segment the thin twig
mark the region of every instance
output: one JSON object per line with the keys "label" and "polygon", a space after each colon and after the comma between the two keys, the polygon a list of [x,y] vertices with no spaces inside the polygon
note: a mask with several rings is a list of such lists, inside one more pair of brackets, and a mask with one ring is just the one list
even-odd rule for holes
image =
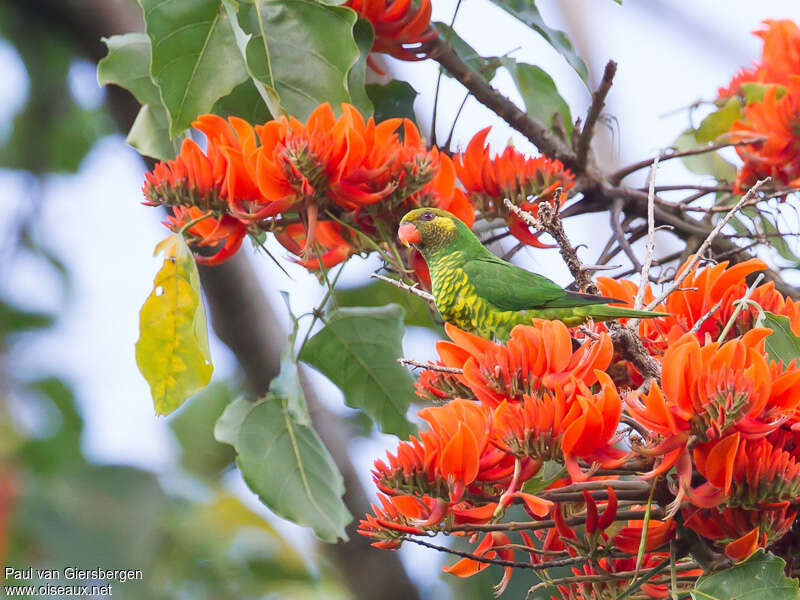
{"label": "thin twig", "polygon": [[[530,598],[535,591],[544,588],[573,583],[581,583],[604,582],[622,579],[628,579],[633,575],[634,571],[623,571],[606,575],[578,575],[544,581],[531,587],[527,593],[526,598]],[[642,573],[642,584],[668,566],[664,563],[669,563],[669,559],[665,559],[665,561],[654,567]],[[681,570],[689,570],[690,563],[677,566]],[[691,564],[691,569],[697,568],[697,564]]]}
{"label": "thin twig", "polygon": [[400,358],[396,360],[403,365],[409,365],[416,368],[422,368],[428,370],[436,371],[451,374],[462,374],[464,369],[439,365],[431,363],[425,363],[411,359],[405,358]]}
{"label": "thin twig", "polygon": [[622,213],[623,199],[620,197],[614,199],[609,215],[610,220],[615,237],[619,245],[628,257],[632,264],[637,270],[641,270],[642,266],[635,253],[620,222],[620,218]]}
{"label": "thin twig", "polygon": [[661,153],[659,152],[654,157],[650,171],[649,182],[648,201],[647,218],[648,230],[645,259],[641,271],[640,285],[635,298],[634,307],[635,310],[640,310],[643,305],[644,296],[649,278],[649,272],[652,264],[655,245],[655,181]]}
{"label": "thin twig", "polygon": [[[543,529],[547,529],[555,527],[555,522],[552,520],[545,520],[541,521],[512,522],[479,524],[457,525],[448,528],[448,532],[466,532],[471,533],[478,532],[501,531],[516,531],[520,530],[533,531]],[[618,511],[614,519],[620,521],[635,520],[641,520],[644,516],[645,510],[638,510]],[[581,525],[586,521],[584,516],[566,518],[564,521],[567,525]],[[664,510],[660,508],[656,508],[651,511],[651,517],[656,518],[660,518],[664,516]]]}
{"label": "thin twig", "polygon": [[[765,137],[761,136],[733,142],[727,142],[714,145],[680,151],[675,151],[660,157],[661,161],[671,160],[670,159],[695,155],[711,152],[724,148],[757,143],[765,140]],[[649,166],[653,163],[654,159],[650,158],[632,164],[622,168],[610,175],[609,181],[616,185],[627,176],[636,171]]]}
{"label": "thin twig", "polygon": [[576,153],[576,162],[579,169],[584,170],[588,164],[589,153],[596,123],[605,105],[605,101],[612,85],[617,68],[617,63],[612,60],[606,64],[603,77],[597,89],[593,94],[592,98],[592,102],[587,114],[586,120],[577,142]]}
{"label": "thin twig", "polygon": [[772,178],[767,178],[757,181],[739,201],[717,224],[707,236],[693,257],[673,283],[647,306],[645,310],[652,310],[678,288],[689,275],[722,230],[745,203],[753,199],[761,186],[768,182]]}
{"label": "thin twig", "polygon": [[575,154],[562,141],[552,134],[546,125],[519,108],[508,98],[496,90],[481,74],[469,67],[442,38],[438,36],[420,46],[419,51],[440,64],[480,102],[493,111],[513,128],[529,139],[543,154],[559,160],[570,168],[575,167]]}
{"label": "thin twig", "polygon": [[406,291],[418,296],[427,302],[433,304],[434,300],[433,295],[418,288],[416,283],[412,285],[406,284],[398,280],[375,273],[373,273],[369,277],[389,283]]}
{"label": "thin twig", "polygon": [[722,304],[722,300],[720,300],[708,311],[697,320],[689,331],[689,333],[697,333],[705,322],[720,308]]}
{"label": "thin twig", "polygon": [[528,562],[511,561],[500,559],[494,559],[468,552],[456,550],[448,547],[434,544],[409,536],[405,536],[399,539],[432,549],[454,555],[473,560],[480,563],[491,564],[516,568],[536,570],[542,570],[576,564],[589,560],[588,557],[576,556],[553,560],[535,564]]}
{"label": "thin twig", "polygon": [[725,339],[734,324],[736,319],[748,301],[750,296],[764,277],[763,273],[760,273],[756,278],[751,286],[747,288],[742,298],[734,303],[737,306],[716,341],[721,344]]}

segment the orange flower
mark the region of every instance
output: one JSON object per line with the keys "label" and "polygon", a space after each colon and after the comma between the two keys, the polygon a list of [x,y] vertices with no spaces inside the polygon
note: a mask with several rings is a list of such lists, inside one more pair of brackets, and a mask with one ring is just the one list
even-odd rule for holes
{"label": "orange flower", "polygon": [[167,217],[167,221],[163,223],[175,232],[179,231],[186,225],[194,221],[198,221],[186,230],[190,237],[189,242],[196,243],[200,246],[219,246],[212,256],[195,255],[195,259],[199,264],[214,265],[222,263],[238,251],[247,232],[246,227],[239,221],[227,215],[219,219],[212,217],[205,217],[205,213],[198,207],[187,207],[175,205],[172,209],[173,215]]}
{"label": "orange flower", "polygon": [[477,133],[468,144],[465,152],[454,157],[459,178],[477,206],[485,213],[505,216],[511,233],[524,243],[538,247],[551,247],[541,244],[536,234],[531,233],[526,223],[514,213],[507,212],[502,202],[507,198],[535,217],[538,213],[538,203],[544,201],[554,202],[553,191],[562,186],[564,193],[561,197],[561,204],[566,198],[566,192],[574,186],[574,178],[571,172],[565,169],[560,161],[543,156],[528,158],[511,146],[507,146],[501,155],[490,159],[490,149],[485,140],[491,128],[487,127]]}
{"label": "orange flower", "polygon": [[[431,429],[398,445],[396,454],[387,453],[387,462],[376,460],[373,478],[380,490],[390,495],[403,494],[426,495],[437,498],[448,499],[451,504],[459,502],[469,487],[484,495],[499,496],[514,479],[515,458],[489,444],[492,416],[491,412],[474,401],[455,400],[445,405],[423,409],[417,414],[429,423]],[[527,460],[514,484],[519,486],[538,471],[538,462]]]}
{"label": "orange flower", "polygon": [[275,234],[277,241],[296,256],[302,256],[306,254],[310,254],[309,258],[301,258],[295,261],[310,270],[328,269],[348,259],[355,251],[349,242],[341,236],[345,232],[339,224],[332,221],[321,221],[316,224],[316,249],[311,252],[304,252],[307,235],[305,227],[299,223],[290,224]]}
{"label": "orange flower", "polygon": [[761,60],[752,69],[743,69],[737,74],[726,88],[720,88],[718,95],[722,98],[726,98],[736,95],[741,95],[741,85],[747,83],[774,84],[787,85],[791,76],[800,73],[800,29],[792,20],[764,20],[763,28],[752,32],[763,40],[763,46]]}
{"label": "orange flower", "polygon": [[613,383],[605,373],[598,370],[595,374],[601,385],[601,391],[594,396],[583,383],[579,383],[577,393],[571,398],[566,397],[559,386],[552,392],[531,396],[525,395],[520,402],[503,402],[495,410],[492,437],[494,445],[515,456],[529,458],[541,463],[550,460],[558,460],[564,462],[571,477],[577,481],[586,479],[587,475],[580,470],[577,461],[578,457],[610,467],[617,466],[626,453],[613,448],[622,408],[621,400]]}
{"label": "orange flower", "polygon": [[[666,544],[673,538],[676,526],[672,518],[665,521],[650,519],[648,526],[647,535],[645,543],[645,552],[651,552],[660,548]],[[635,555],[638,553],[639,548],[644,527],[644,521],[628,521],[628,525],[620,529],[613,539],[614,545],[624,552]]]}
{"label": "orange flower", "polygon": [[362,535],[375,539],[373,546],[384,549],[398,549],[402,543],[401,537],[406,534],[423,534],[424,530],[420,526],[413,524],[422,522],[424,513],[428,512],[434,501],[428,497],[423,500],[407,496],[396,496],[391,498],[378,493],[378,498],[381,503],[381,508],[374,504],[371,505],[374,515],[367,514],[360,522],[357,532]]}
{"label": "orange flower", "polygon": [[745,107],[745,120],[735,122],[731,128],[733,142],[753,137],[765,137],[766,141],[737,146],[736,150],[744,164],[737,176],[737,187],[748,187],[767,176],[772,177],[776,183],[793,186],[800,186],[800,138],[797,131],[800,126],[800,75],[792,75],[786,85],[786,93],[779,97],[779,86],[771,85],[766,91],[762,102],[753,102]]}
{"label": "orange flower", "polygon": [[[639,334],[648,350],[655,355],[662,355],[669,345],[673,344],[685,334],[694,329],[696,323],[719,303],[719,308],[710,315],[696,331],[696,338],[702,345],[707,339],[716,340],[733,314],[736,308],[735,302],[743,296],[747,288],[746,277],[755,272],[768,267],[761,259],[754,258],[731,266],[726,261],[700,268],[697,264],[682,283],[683,290],[672,292],[657,310],[669,313],[668,317],[639,320]],[[601,294],[625,301],[622,305],[632,307],[638,290],[637,285],[628,280],[616,280],[606,277],[597,277],[597,283]],[[749,311],[745,309],[730,333],[731,338],[743,334],[752,328],[752,319],[748,319]],[[649,283],[645,291],[645,304],[655,299]],[[675,277],[679,277],[685,270],[692,259],[691,255],[678,270]]]}
{"label": "orange flower", "polygon": [[794,502],[800,500],[800,461],[785,450],[775,446],[768,439],[762,438],[757,440],[743,440],[739,443],[730,442],[733,461],[724,465],[714,461],[714,446],[707,444],[698,445],[694,450],[693,455],[696,470],[710,482],[726,492],[726,506],[742,506],[746,508],[766,508],[782,502]]}
{"label": "orange flower", "polygon": [[[504,533],[492,532],[485,535],[483,539],[474,552],[476,556],[491,559],[499,558],[508,561],[514,561],[514,550],[508,547],[512,541]],[[463,558],[453,565],[443,567],[442,570],[452,575],[464,578],[469,577],[485,569],[490,564],[467,558]],[[504,592],[513,572],[512,567],[506,566],[504,570],[504,575],[500,582],[495,586],[495,595],[498,596]]]}
{"label": "orange flower", "polygon": [[764,310],[779,315],[788,317],[791,328],[795,335],[800,335],[800,302],[796,301],[789,297],[786,297],[776,290],[773,282],[768,282],[757,287],[752,293],[750,298]]}
{"label": "orange flower", "polygon": [[[604,581],[571,583],[567,586],[563,585],[558,586],[561,597],[566,600],[600,600],[606,598],[615,598],[621,595],[631,584],[630,579],[616,578]],[[572,571],[575,576],[590,575],[604,575],[610,573],[632,572],[636,569],[636,557],[611,559],[603,557],[596,561],[596,566],[590,563],[580,568],[573,567]],[[639,589],[650,598],[670,598],[670,590],[668,584],[654,583],[644,583]],[[669,557],[662,554],[644,553],[640,568],[642,572],[662,565],[665,561],[669,561]],[[681,576],[699,576],[703,573],[702,569],[680,570]],[[659,579],[662,575],[654,575],[652,579]],[[689,583],[689,589],[694,588],[693,583]],[[689,591],[685,588],[679,591]]]}
{"label": "orange flower", "polygon": [[[352,8],[371,23],[375,32],[375,40],[371,51],[376,52],[387,53],[401,60],[418,60],[425,57],[418,56],[419,49],[408,47],[431,40],[437,35],[435,30],[429,27],[432,9],[430,0],[420,0],[418,6],[410,0],[349,0],[345,5]],[[368,59],[373,69],[382,74],[372,61]]]}
{"label": "orange flower", "polygon": [[692,507],[683,509],[684,524],[708,540],[724,543],[726,554],[741,561],[759,547],[765,547],[779,540],[791,529],[796,517],[797,509],[786,502],[778,506],[755,509],[748,509],[737,507],[714,508],[699,510]]}
{"label": "orange flower", "polygon": [[551,390],[561,386],[568,397],[574,391],[579,381],[591,386],[597,381],[596,370],[607,368],[612,354],[612,345],[609,337],[602,333],[598,340],[585,343],[573,352],[571,335],[562,322],[533,319],[531,325],[519,325],[512,329],[508,343],[494,343],[446,324],[445,329],[453,342],[437,342],[436,347],[443,365],[464,369],[459,379],[481,402],[490,407],[495,407],[505,400],[520,401],[524,395],[533,396],[541,390]]}
{"label": "orange flower", "polygon": [[[756,439],[773,432],[792,416],[800,400],[800,394],[793,393],[793,388],[800,383],[800,370],[793,364],[785,369],[765,357],[763,340],[771,331],[767,329],[753,329],[742,337],[723,344],[714,342],[701,347],[694,335],[686,334],[666,351],[662,361],[663,374],[661,387],[655,383],[639,398],[633,395],[628,398],[628,410],[643,426],[662,439],[639,452],[659,457],[656,466],[647,476],[652,477],[666,472],[671,466],[676,465],[681,486],[678,503],[686,496],[696,506],[709,507],[721,504],[729,493],[740,439]],[[691,488],[692,467],[688,449],[690,438],[701,444],[695,458],[710,480],[695,490]]]}

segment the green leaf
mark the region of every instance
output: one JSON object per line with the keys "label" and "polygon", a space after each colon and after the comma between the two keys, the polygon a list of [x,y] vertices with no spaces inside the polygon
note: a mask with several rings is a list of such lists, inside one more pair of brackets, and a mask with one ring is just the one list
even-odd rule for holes
{"label": "green leaf", "polygon": [[220,99],[212,108],[212,112],[224,117],[235,116],[243,119],[252,124],[261,124],[273,119],[267,106],[252,80],[248,80],[235,88],[231,94]]}
{"label": "green leaf", "polygon": [[101,86],[113,84],[128,90],[142,105],[151,104],[161,104],[158,88],[151,78],[150,74],[151,52],[151,45],[149,37],[144,33],[129,33],[122,35],[116,35],[102,39],[108,49],[108,54],[99,61],[97,69],[98,82]]}
{"label": "green leaf", "polygon": [[783,559],[759,549],[750,558],[728,569],[700,577],[691,593],[693,600],[797,600],[799,595],[797,579],[791,579],[785,576],[784,569],[786,564]]}
{"label": "green leaf", "polygon": [[[449,44],[464,63],[483,76],[489,82],[493,79],[501,62],[496,58],[484,58],[455,32],[449,25],[441,22],[432,22],[433,27],[439,32],[441,37]],[[451,77],[447,70],[442,70],[446,76]]]}
{"label": "green leaf", "polygon": [[176,156],[185,134],[170,137],[168,114],[161,101],[158,88],[150,77],[151,45],[149,37],[143,33],[130,33],[102,39],[108,47],[108,54],[98,64],[98,81],[100,85],[114,84],[130,91],[142,106],[127,137],[126,142],[137,150],[140,154],[161,160],[169,160]]}
{"label": "green leaf", "polygon": [[408,326],[425,327],[441,333],[442,328],[434,322],[427,304],[422,299],[395,286],[379,281],[374,281],[369,284],[353,288],[336,289],[334,293],[336,305],[346,307],[367,306],[372,307],[384,306],[391,303],[398,304],[405,309],[404,323]]}
{"label": "green leaf", "polygon": [[491,0],[494,4],[510,14],[538,33],[552,46],[559,52],[578,74],[584,83],[588,84],[588,69],[584,61],[577,55],[569,38],[564,32],[550,28],[545,23],[533,0]]}
{"label": "green leaf", "polygon": [[153,291],[145,302],[140,313],[140,337],[136,344],[136,359],[140,370],[149,384],[157,414],[168,414],[176,409],[189,397],[207,385],[213,372],[208,344],[206,318],[201,296],[199,277],[191,252],[180,234],[173,234],[156,246],[156,253],[165,252],[165,258],[162,268],[156,276]]}
{"label": "green leaf", "polygon": [[[774,248],[781,257],[797,265],[800,261],[800,257],[796,255],[785,237],[781,235],[778,226],[771,220],[770,215],[761,211],[756,207],[748,207],[740,211],[752,220],[763,233],[771,235],[766,238],[767,243]],[[750,233],[747,227],[745,235]],[[737,227],[737,233],[742,233]]]}
{"label": "green leaf", "polygon": [[374,116],[376,123],[391,118],[407,118],[416,123],[416,117],[414,111],[414,100],[418,94],[410,84],[404,81],[392,80],[386,85],[372,84],[366,85],[366,91],[369,96],[374,107]]}
{"label": "green leaf", "polygon": [[356,12],[348,8],[323,4],[309,0],[256,0],[251,4],[242,4],[239,9],[239,23],[244,33],[250,36],[246,44],[246,57],[249,73],[268,87],[277,91],[281,107],[303,121],[322,103],[329,102],[336,108],[343,102],[352,102],[348,87],[348,75],[359,58],[359,50],[353,35],[353,30],[357,20]]}
{"label": "green leaf", "polygon": [[734,96],[729,99],[723,107],[705,117],[701,123],[695,134],[696,140],[702,144],[713,142],[720,136],[730,131],[733,123],[744,118],[744,113],[740,102],[738,98]]}
{"label": "green leaf", "polygon": [[158,88],[169,118],[171,137],[188,128],[198,115],[209,112],[217,100],[227,95],[248,77],[227,13],[222,8],[220,0],[139,0],[144,12],[146,30],[152,44],[151,74]]}
{"label": "green leaf", "polygon": [[[735,165],[721,157],[718,152],[707,152],[705,153],[696,155],[681,157],[682,162],[686,166],[688,170],[696,174],[705,175],[711,175],[720,181],[727,182],[731,182],[735,179],[737,170]],[[694,130],[687,130],[678,137],[672,145],[677,151],[697,148],[701,146],[695,138],[695,134]]]}
{"label": "green leaf", "polygon": [[172,159],[178,154],[181,143],[186,136],[185,131],[170,139],[168,115],[162,105],[152,105],[148,104],[141,107],[133,124],[126,138],[126,143],[137,150],[141,155],[164,161]]}
{"label": "green leaf", "polygon": [[214,437],[214,427],[216,422],[230,403],[234,400],[230,383],[213,383],[187,401],[181,411],[171,418],[169,424],[181,448],[181,464],[187,470],[202,477],[215,477],[235,459],[235,453],[230,446],[217,442]]}
{"label": "green leaf", "polygon": [[49,172],[76,172],[83,159],[98,139],[113,132],[115,128],[106,107],[86,108],[77,101],[70,87],[70,71],[77,61],[83,60],[84,54],[74,37],[44,21],[23,17],[23,11],[3,10],[8,3],[0,3],[0,37],[13,44],[23,62],[27,76],[27,86],[24,103],[16,113],[12,121],[4,122],[0,136],[0,167],[27,170],[37,175]]}
{"label": "green leaf", "polygon": [[47,328],[54,322],[53,316],[43,313],[28,311],[11,305],[1,300],[0,301],[0,340],[7,335],[31,330]]}
{"label": "green leaf", "polygon": [[511,75],[524,101],[527,113],[553,129],[555,121],[554,117],[558,113],[562,118],[564,130],[569,138],[572,134],[573,124],[569,107],[560,95],[553,80],[547,73],[537,66],[518,62],[511,58],[502,58],[501,62]]}
{"label": "green leaf", "polygon": [[217,440],[233,445],[238,455],[236,461],[250,489],[256,493],[264,504],[280,516],[299,524],[311,527],[321,540],[334,543],[340,538],[347,540],[344,527],[353,519],[341,498],[344,492],[344,482],[331,456],[311,426],[299,424],[285,401],[270,394],[266,398],[254,403],[241,398],[230,404],[216,424],[215,433]]}
{"label": "green leaf", "polygon": [[521,491],[535,495],[545,490],[557,480],[565,476],[566,472],[566,468],[561,464],[556,461],[546,461],[536,476],[529,479],[523,484]]}
{"label": "green leaf", "polygon": [[406,417],[410,401],[414,397],[413,380],[408,370],[396,361],[402,354],[403,321],[405,310],[400,306],[393,304],[384,307],[364,308],[342,308],[332,311],[326,318],[325,327],[308,340],[299,357],[324,374],[342,390],[348,406],[361,409],[368,413],[384,432],[406,437],[416,430]]}
{"label": "green leaf", "polygon": [[31,439],[22,447],[21,451],[27,465],[33,468],[37,473],[46,474],[64,473],[86,465],[86,462],[80,451],[80,438],[83,427],[83,421],[77,409],[73,390],[63,381],[53,376],[28,383],[25,387],[41,399],[46,399],[49,406],[39,407],[39,412],[45,415],[44,423],[39,424],[39,430],[55,430],[45,436]]}
{"label": "green leaf", "polygon": [[756,326],[771,329],[773,333],[768,336],[765,340],[765,350],[771,359],[777,361],[782,361],[786,366],[793,360],[800,362],[800,337],[796,336],[793,331],[788,317],[782,315],[778,315],[767,311],[762,311],[757,319]]}
{"label": "green leaf", "polygon": [[374,108],[371,100],[365,88],[367,68],[367,59],[372,47],[374,39],[374,31],[370,23],[364,19],[358,19],[353,29],[353,35],[359,51],[359,57],[354,66],[349,70],[347,82],[352,104],[367,118],[373,114]]}

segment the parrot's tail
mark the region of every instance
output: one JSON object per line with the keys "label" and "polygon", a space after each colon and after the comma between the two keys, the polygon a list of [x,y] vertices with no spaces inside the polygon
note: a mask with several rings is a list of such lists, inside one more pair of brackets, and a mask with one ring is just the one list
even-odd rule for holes
{"label": "parrot's tail", "polygon": [[586,316],[591,318],[596,321],[602,321],[623,318],[648,318],[665,317],[670,315],[670,313],[636,310],[629,308],[605,305],[590,305],[580,309]]}

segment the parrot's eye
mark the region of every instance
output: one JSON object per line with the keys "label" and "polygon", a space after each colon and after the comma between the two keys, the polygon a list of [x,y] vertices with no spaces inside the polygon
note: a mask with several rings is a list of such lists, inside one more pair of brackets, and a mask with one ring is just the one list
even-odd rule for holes
{"label": "parrot's eye", "polygon": [[421,215],[421,219],[424,221],[429,221],[434,220],[435,216],[432,212],[428,211],[426,211]]}

